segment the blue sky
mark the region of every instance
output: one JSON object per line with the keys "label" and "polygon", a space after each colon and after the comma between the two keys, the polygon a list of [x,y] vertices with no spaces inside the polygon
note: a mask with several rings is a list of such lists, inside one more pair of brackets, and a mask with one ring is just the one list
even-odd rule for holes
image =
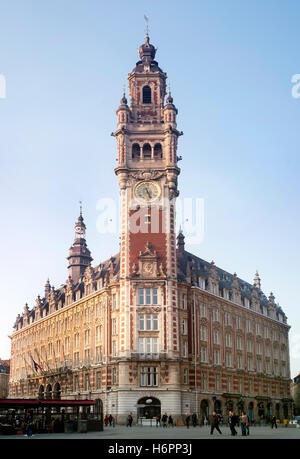
{"label": "blue sky", "polygon": [[8,358],[10,351],[9,335],[17,314],[22,312],[26,301],[31,308],[37,295],[42,295],[47,277],[57,287],[67,279],[67,255],[74,236],[74,222],[78,215],[78,201],[83,200],[88,244],[96,264],[118,251],[118,235],[103,235],[97,231],[97,203],[103,196],[118,200],[118,185],[114,170],[116,163],[116,145],[111,133],[116,127],[116,110],[128,75],[138,59],[137,49],[144,37],[144,13],[150,18],[150,40],[158,49],[156,59],[168,75],[175,103],[179,110],[178,126],[185,134],[179,140],[179,153],[183,158],[179,183],[181,197],[205,199],[204,242],[186,247],[190,251],[252,283],[255,271],[259,270],[264,292],[268,295],[272,291],[287,315],[291,330],[291,373],[294,377],[300,370],[299,251],[299,163],[300,141],[299,130],[300,100],[292,97],[292,75],[300,73],[299,44],[300,7],[299,1],[259,0],[155,1],[143,6],[139,1],[123,1],[2,0],[0,7],[0,73],[6,78],[7,98],[0,100],[0,198],[1,208],[0,269],[1,289],[0,358]]}

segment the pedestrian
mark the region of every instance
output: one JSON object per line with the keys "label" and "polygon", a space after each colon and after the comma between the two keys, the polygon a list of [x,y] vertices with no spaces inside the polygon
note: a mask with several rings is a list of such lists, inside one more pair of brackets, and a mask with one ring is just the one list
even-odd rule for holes
{"label": "pedestrian", "polygon": [[242,413],[240,417],[240,422],[241,426],[242,436],[246,436],[246,432],[247,416],[246,414],[243,410]]}
{"label": "pedestrian", "polygon": [[277,430],[277,421],[276,416],[273,416],[271,420],[271,426],[272,430],[274,426]]}
{"label": "pedestrian", "polygon": [[211,429],[210,434],[212,435],[215,428],[221,435],[223,433],[220,431],[219,424],[219,420],[217,415],[216,412],[213,412],[212,414],[212,418]]}
{"label": "pedestrian", "polygon": [[31,437],[32,435],[32,430],[29,420],[26,424],[26,428],[25,429],[27,437]]}
{"label": "pedestrian", "polygon": [[236,417],[234,413],[235,412],[229,411],[228,420],[229,426],[231,431],[231,435],[233,436],[237,435],[237,432],[235,428],[236,421]]}
{"label": "pedestrian", "polygon": [[165,413],[162,417],[162,419],[163,427],[167,427],[167,423],[168,419],[167,413]]}
{"label": "pedestrian", "polygon": [[160,426],[161,424],[161,417],[159,413],[156,417],[156,427]]}
{"label": "pedestrian", "polygon": [[130,426],[128,427],[132,427],[133,418],[131,414],[132,413],[130,413],[127,418],[127,427]]}
{"label": "pedestrian", "polygon": [[114,429],[115,427],[115,417],[112,417],[112,425]]}
{"label": "pedestrian", "polygon": [[197,415],[194,413],[193,412],[192,419],[192,424],[195,428],[197,425]]}
{"label": "pedestrian", "polygon": [[245,416],[247,416],[246,429],[246,435],[249,436],[250,432],[250,418],[248,414]]}
{"label": "pedestrian", "polygon": [[168,425],[174,427],[174,424],[173,419],[171,415],[169,415],[168,420]]}
{"label": "pedestrian", "polygon": [[104,419],[105,426],[107,427],[109,422],[109,419],[107,415],[106,415]]}
{"label": "pedestrian", "polygon": [[112,426],[112,422],[113,418],[111,414],[110,414],[108,418],[109,424],[111,426]]}
{"label": "pedestrian", "polygon": [[207,426],[208,425],[208,421],[207,417],[204,417],[204,421],[203,422],[204,426]]}
{"label": "pedestrian", "polygon": [[190,419],[190,415],[187,414],[186,416],[185,423],[187,427],[187,429],[189,429]]}

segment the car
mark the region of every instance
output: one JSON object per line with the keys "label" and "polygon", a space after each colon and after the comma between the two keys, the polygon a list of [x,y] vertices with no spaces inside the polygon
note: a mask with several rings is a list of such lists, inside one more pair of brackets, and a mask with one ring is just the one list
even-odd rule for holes
{"label": "car", "polygon": [[290,420],[289,423],[290,424],[295,425],[300,424],[300,416],[295,416],[295,418]]}

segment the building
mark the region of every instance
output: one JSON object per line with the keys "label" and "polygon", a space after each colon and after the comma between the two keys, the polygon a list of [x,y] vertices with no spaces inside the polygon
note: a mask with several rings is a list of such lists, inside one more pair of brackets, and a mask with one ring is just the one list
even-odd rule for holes
{"label": "building", "polygon": [[300,374],[298,374],[293,380],[293,385],[292,392],[293,390],[294,408],[294,413],[296,416],[300,416]]}
{"label": "building", "polygon": [[175,202],[178,195],[178,168],[177,142],[181,134],[176,125],[177,110],[170,92],[166,91],[166,75],[155,60],[156,51],[146,35],[144,44],[139,48],[140,59],[128,77],[130,105],[124,94],[117,112],[117,130],[112,134],[117,141],[118,164],[115,170],[119,183],[121,202],[121,225],[120,252],[97,266],[92,266],[92,257],[86,243],[86,229],[81,211],[75,226],[75,239],[68,256],[69,277],[63,286],[56,288],[47,281],[43,297],[38,297],[32,310],[26,304],[22,314],[17,317],[11,339],[11,364],[10,397],[81,399],[101,399],[105,413],[116,415],[118,423],[124,423],[129,412],[135,417],[150,417],[166,412],[176,419],[196,411],[202,418],[211,414],[213,409],[226,415],[229,409],[239,411],[245,407],[252,419],[273,414],[281,418],[291,415],[289,347],[287,318],[272,294],[267,298],[262,291],[258,272],[253,285],[186,251],[183,233],[175,234]]}
{"label": "building", "polygon": [[9,385],[10,365],[10,361],[8,360],[1,360],[0,358],[0,399],[2,399],[7,398],[9,389]]}

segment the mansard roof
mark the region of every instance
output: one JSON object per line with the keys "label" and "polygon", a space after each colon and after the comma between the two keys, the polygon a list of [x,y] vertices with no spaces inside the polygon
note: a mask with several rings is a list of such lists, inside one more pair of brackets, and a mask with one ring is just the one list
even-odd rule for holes
{"label": "mansard roof", "polygon": [[[191,253],[184,250],[182,251],[177,250],[177,256],[178,280],[182,282],[191,282],[192,285],[197,285],[197,280],[199,277],[207,281],[212,264]],[[232,286],[232,282],[235,276],[232,274],[216,266],[217,273],[219,277],[219,288],[222,289],[227,288],[229,291]],[[253,289],[253,285],[237,277],[238,283],[241,293],[241,297],[251,299]],[[258,292],[261,309],[264,306],[269,307],[270,303],[265,294],[259,289]],[[276,308],[276,312],[281,314],[286,317],[281,307],[277,303]]]}

